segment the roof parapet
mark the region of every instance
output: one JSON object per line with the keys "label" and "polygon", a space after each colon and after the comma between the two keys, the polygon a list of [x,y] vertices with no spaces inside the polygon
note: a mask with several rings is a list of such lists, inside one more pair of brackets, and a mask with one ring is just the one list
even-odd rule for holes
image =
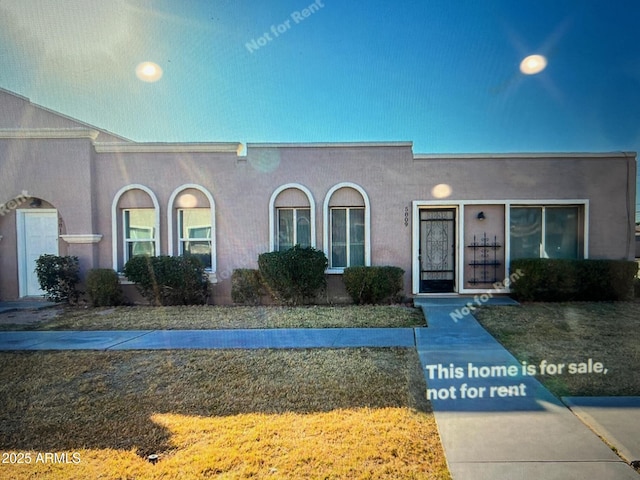
{"label": "roof parapet", "polygon": [[101,132],[97,130],[85,128],[37,128],[33,129],[0,129],[0,139],[88,139],[95,141]]}
{"label": "roof parapet", "polygon": [[242,148],[242,144],[237,142],[198,143],[128,143],[99,142],[94,144],[98,153],[234,153],[238,155]]}
{"label": "roof parapet", "polygon": [[635,158],[638,154],[635,152],[617,151],[619,152],[532,152],[496,153],[461,153],[457,154],[453,153],[439,154],[414,154],[414,160],[432,160],[445,159],[449,160],[462,159],[539,159],[562,158]]}

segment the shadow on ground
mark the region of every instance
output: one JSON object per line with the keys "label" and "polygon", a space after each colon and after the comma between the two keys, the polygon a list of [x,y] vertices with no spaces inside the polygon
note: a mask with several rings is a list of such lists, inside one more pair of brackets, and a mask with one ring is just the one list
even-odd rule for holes
{"label": "shadow on ground", "polygon": [[171,449],[170,432],[150,419],[156,414],[173,414],[199,417],[228,416],[246,413],[303,413],[326,412],[337,409],[407,407],[422,411],[430,410],[425,395],[425,382],[415,350],[399,348],[380,349],[360,348],[336,350],[253,350],[135,352],[40,352],[0,354],[0,450],[71,451],[82,448],[127,450],[136,449],[141,456]]}

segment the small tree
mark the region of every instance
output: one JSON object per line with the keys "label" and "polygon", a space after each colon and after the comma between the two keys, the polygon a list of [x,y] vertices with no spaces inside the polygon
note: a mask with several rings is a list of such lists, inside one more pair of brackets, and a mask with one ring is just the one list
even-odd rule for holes
{"label": "small tree", "polygon": [[87,293],[94,307],[101,306],[114,306],[122,304],[122,290],[119,281],[118,275],[113,269],[93,269],[88,272],[86,283]]}
{"label": "small tree", "polygon": [[296,246],[288,250],[266,253],[259,255],[258,262],[260,274],[268,290],[275,299],[287,304],[300,304],[316,296],[321,289],[326,287],[326,281],[324,273],[328,265],[328,260],[322,251],[313,248]]}
{"label": "small tree", "polygon": [[403,286],[403,280],[404,270],[398,267],[392,266],[375,266],[369,267],[361,266],[345,268],[343,276],[343,280],[347,291],[355,304],[373,304],[394,302],[400,299]]}
{"label": "small tree", "polygon": [[208,296],[208,278],[204,267],[198,258],[191,256],[158,256],[154,257],[144,256],[135,256],[124,265],[124,273],[128,280],[134,282],[143,296],[152,303],[156,305],[180,305],[205,304]]}
{"label": "small tree", "polygon": [[237,304],[250,305],[255,305],[259,304],[262,296],[265,292],[261,276],[259,271],[254,269],[235,269],[232,274],[231,281],[231,294],[233,302]]}
{"label": "small tree", "polygon": [[45,291],[45,298],[55,302],[77,302],[80,292],[75,288],[79,281],[79,262],[78,257],[72,256],[59,256],[48,254],[42,254],[36,261],[36,268],[35,270],[41,289]]}

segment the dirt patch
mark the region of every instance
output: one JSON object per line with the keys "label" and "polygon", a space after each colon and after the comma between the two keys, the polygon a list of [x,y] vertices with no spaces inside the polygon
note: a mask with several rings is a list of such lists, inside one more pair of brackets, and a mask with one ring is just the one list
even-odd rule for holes
{"label": "dirt patch", "polygon": [[38,326],[41,323],[51,320],[58,317],[62,313],[62,309],[58,308],[47,308],[43,309],[36,309],[18,310],[2,313],[0,315],[0,327],[7,325]]}

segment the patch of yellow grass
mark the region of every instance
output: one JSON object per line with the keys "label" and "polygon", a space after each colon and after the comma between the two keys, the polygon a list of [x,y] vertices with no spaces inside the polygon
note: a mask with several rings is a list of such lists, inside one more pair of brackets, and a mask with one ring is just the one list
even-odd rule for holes
{"label": "patch of yellow grass", "polygon": [[0,475],[18,480],[34,478],[68,479],[77,478],[121,479],[144,479],[249,478],[258,479],[297,478],[412,479],[450,479],[433,415],[406,408],[359,408],[307,414],[295,413],[270,414],[254,413],[226,416],[204,417],[170,414],[154,414],[151,420],[171,432],[172,450],[162,454],[158,463],[154,465],[139,457],[135,451],[122,451],[107,449],[78,450],[80,462],[76,464],[35,463],[17,466],[1,465]]}
{"label": "patch of yellow grass", "polygon": [[140,306],[109,308],[74,308],[58,309],[59,316],[50,315],[43,319],[41,312],[31,312],[33,324],[28,322],[29,317],[13,321],[14,313],[0,315],[0,330],[140,330],[197,329],[314,328],[333,328],[402,327],[425,326],[425,320],[421,309],[396,306],[372,305],[350,306],[312,306],[292,307],[270,306],[238,306],[234,307],[218,306],[180,306],[162,307]]}

